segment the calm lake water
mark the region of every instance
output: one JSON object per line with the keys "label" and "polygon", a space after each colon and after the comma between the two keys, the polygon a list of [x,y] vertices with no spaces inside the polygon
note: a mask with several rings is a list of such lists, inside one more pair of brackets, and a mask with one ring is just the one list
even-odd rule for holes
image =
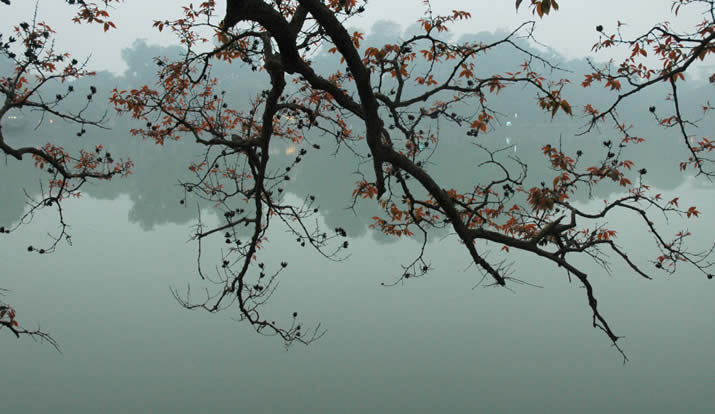
{"label": "calm lake water", "polygon": [[[129,219],[134,203],[124,194],[113,201],[88,198],[67,204],[74,242],[50,256],[27,255],[26,247],[56,225],[52,215],[40,216],[20,232],[0,239],[2,282],[27,326],[39,323],[61,343],[62,355],[47,345],[0,334],[2,413],[86,412],[161,413],[192,412],[456,412],[711,413],[714,407],[715,343],[713,282],[686,270],[673,277],[646,282],[616,263],[611,276],[591,268],[603,311],[612,322],[630,359],[626,366],[601,332],[592,328],[583,290],[555,269],[526,257],[514,256],[518,275],[545,288],[514,285],[513,290],[474,287],[479,278],[459,245],[450,238],[429,247],[435,271],[428,277],[394,288],[380,287],[399,271],[397,264],[414,252],[415,242],[380,244],[368,235],[351,239],[351,257],[343,263],[331,263],[295,246],[295,241],[280,232],[271,233],[271,245],[262,258],[268,263],[286,260],[290,263],[269,311],[285,321],[294,309],[308,326],[320,322],[328,333],[309,347],[295,346],[286,351],[277,339],[260,336],[244,324],[233,321],[231,311],[213,315],[183,310],[170,294],[169,287],[201,286],[195,271],[195,245],[187,243],[189,224],[164,224],[147,231]],[[713,206],[713,190],[687,181],[677,191],[702,206]],[[644,260],[643,237],[623,231],[621,241]],[[695,223],[700,230],[714,228],[715,215],[705,215]]]}

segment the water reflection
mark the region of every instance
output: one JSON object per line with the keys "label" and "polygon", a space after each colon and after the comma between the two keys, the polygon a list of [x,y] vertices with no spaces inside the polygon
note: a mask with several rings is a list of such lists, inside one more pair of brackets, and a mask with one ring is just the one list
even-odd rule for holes
{"label": "water reflection", "polygon": [[[475,138],[465,137],[465,130],[452,123],[443,122],[429,127],[439,128],[441,140],[425,167],[444,185],[460,189],[470,189],[474,182],[487,182],[497,172],[475,168],[487,155],[473,146],[475,142],[493,149],[507,146],[530,167],[526,187],[550,180],[554,175],[545,161],[540,148],[548,142],[570,152],[583,151],[583,163],[597,163],[605,156],[602,141],[618,135],[612,128],[577,136],[583,129],[583,119],[558,117],[552,120],[524,96],[520,89],[508,88],[489,103],[506,117],[488,133]],[[90,131],[88,136],[63,140],[63,145],[71,151],[100,144],[113,153],[132,158],[137,166],[131,177],[85,187],[85,194],[102,199],[114,199],[121,194],[127,194],[134,203],[128,217],[146,230],[163,223],[185,223],[196,217],[196,205],[191,202],[183,205],[178,202],[184,196],[178,182],[189,178],[187,167],[200,153],[201,149],[187,140],[157,146],[130,136],[128,132],[135,124],[124,118],[111,118],[107,123],[113,128],[108,131]],[[310,145],[276,142],[272,162],[277,169],[289,164],[298,149],[308,149],[307,159],[294,170],[294,178],[284,190],[302,197],[308,194],[317,195],[321,211],[331,227],[343,227],[352,235],[365,235],[372,220],[365,219],[379,214],[376,204],[369,201],[359,202],[355,210],[349,209],[351,192],[359,178],[355,173],[359,165],[352,152],[342,146],[336,147],[319,136],[309,136],[310,142],[321,142],[322,150],[315,150]],[[628,149],[624,157],[639,160],[648,171],[647,182],[671,190],[682,183],[685,176],[677,173],[679,162],[688,157],[676,131],[661,129],[646,109],[662,95],[650,90],[630,98],[620,115],[634,124],[631,135],[647,137],[647,142]],[[105,98],[114,87],[121,89],[152,81],[155,67],[151,64],[153,56],[174,56],[181,52],[179,48],[161,48],[138,41],[122,54],[129,67],[122,77],[103,72],[74,86],[80,91],[95,83]],[[19,220],[23,210],[23,189],[32,194],[38,191],[38,175],[30,163],[19,164],[9,161],[1,166],[0,185],[3,189],[1,221],[6,224]],[[9,141],[39,145],[55,137],[75,137],[75,127],[46,118],[42,121],[35,112],[14,113],[3,127]],[[238,78],[231,66],[218,64],[213,74],[223,80],[218,86],[226,89],[229,102],[240,107],[247,104],[245,97],[255,94],[265,80],[262,74],[243,70]],[[574,107],[593,100],[605,102],[611,97],[606,91],[572,86],[566,93]],[[519,57],[513,52],[491,56],[481,71],[501,71]],[[695,107],[700,101],[709,99],[696,85],[683,91],[683,103]],[[594,196],[600,198],[620,189],[614,184],[604,183],[597,188]],[[562,65],[576,73],[589,69],[585,61],[567,61]],[[333,56],[317,56],[314,67],[324,70],[332,65]],[[88,116],[100,116],[110,108],[97,105]],[[493,40],[495,35],[484,33],[470,38],[485,41]],[[705,130],[715,127],[711,119],[704,119],[700,127]],[[389,240],[378,234],[372,234],[376,240],[383,242]],[[66,105],[79,104],[67,98]],[[585,192],[576,196],[587,199]],[[358,145],[357,151],[367,151]]]}
{"label": "water reflection", "polygon": [[[264,253],[265,260],[287,260],[291,265],[268,311],[277,319],[288,319],[296,309],[306,321],[320,321],[329,329],[326,336],[309,347],[297,347],[285,352],[276,338],[266,338],[231,320],[231,312],[221,315],[181,311],[166,287],[198,282],[193,270],[195,247],[185,243],[186,226],[159,225],[150,233],[124,219],[134,202],[124,195],[112,201],[89,199],[73,202],[68,210],[75,235],[74,246],[48,257],[23,259],[23,243],[42,235],[55,218],[40,216],[13,240],[0,239],[4,281],[25,318],[49,329],[62,343],[62,356],[45,346],[0,335],[0,348],[12,350],[12,358],[0,359],[0,370],[13,376],[2,388],[6,413],[81,412],[163,413],[240,411],[313,413],[318,412],[484,412],[678,412],[686,403],[687,413],[707,414],[715,403],[710,387],[715,361],[711,356],[715,333],[711,328],[714,305],[711,282],[685,271],[674,278],[645,282],[617,263],[610,278],[593,269],[603,309],[622,335],[631,361],[625,368],[600,332],[592,328],[581,289],[568,283],[566,275],[526,255],[516,255],[518,273],[546,289],[518,286],[514,294],[504,289],[472,289],[478,281],[454,240],[446,239],[432,250],[436,272],[429,277],[390,289],[378,286],[394,274],[396,262],[412,253],[415,245],[408,241],[392,244],[387,251],[367,237],[351,239],[353,256],[345,263],[330,263],[293,247],[292,239],[278,230],[269,234],[273,249]],[[632,247],[634,256],[645,261],[648,235],[624,231],[622,242]],[[712,189],[702,190],[689,181],[675,191],[701,205],[712,199]],[[712,215],[697,221],[704,229],[715,226]],[[614,217],[613,226],[627,226],[629,217]]]}

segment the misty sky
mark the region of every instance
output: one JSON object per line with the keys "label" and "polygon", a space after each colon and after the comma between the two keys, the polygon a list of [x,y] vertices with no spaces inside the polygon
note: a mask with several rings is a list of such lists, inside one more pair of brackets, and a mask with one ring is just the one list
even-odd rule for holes
{"label": "misty sky", "polygon": [[[113,11],[113,21],[118,25],[118,30],[103,34],[100,27],[87,28],[71,23],[73,9],[56,0],[38,0],[38,18],[47,22],[58,31],[58,46],[62,49],[69,50],[77,57],[92,56],[91,67],[98,70],[108,70],[120,73],[127,68],[120,56],[121,49],[129,47],[136,38],[146,38],[149,42],[165,45],[177,43],[170,33],[160,33],[151,27],[154,19],[171,19],[180,16],[182,6],[191,2],[171,0],[126,0]],[[678,28],[690,26],[699,19],[699,9],[695,7],[686,8],[675,20],[670,12],[671,0],[603,0],[596,2],[588,0],[560,0],[560,12],[549,16],[537,25],[536,35],[539,41],[570,58],[580,58],[590,55],[590,49],[598,37],[595,27],[600,23],[608,30],[615,27],[618,20],[629,24],[624,29],[625,34],[641,33],[657,22],[669,20]],[[512,30],[524,21],[534,18],[528,8],[523,6],[517,14],[512,0],[445,0],[431,2],[435,14],[446,14],[456,9],[469,11],[473,15],[471,20],[455,27],[455,34],[474,33],[485,31]],[[413,23],[423,15],[426,9],[422,0],[370,0],[364,16],[352,21],[351,27],[369,30],[374,22],[385,19],[397,22],[404,28]],[[35,0],[14,0],[11,7],[3,6],[0,15],[0,24],[4,27],[32,18]],[[217,8],[222,11],[225,6],[225,0],[217,0]]]}

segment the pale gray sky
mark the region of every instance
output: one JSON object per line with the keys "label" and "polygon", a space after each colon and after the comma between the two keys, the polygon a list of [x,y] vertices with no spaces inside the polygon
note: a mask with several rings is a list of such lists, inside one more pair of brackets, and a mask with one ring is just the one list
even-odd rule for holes
{"label": "pale gray sky", "polygon": [[[173,35],[161,33],[152,28],[152,20],[178,17],[181,12],[181,7],[191,1],[163,0],[126,0],[113,11],[113,20],[119,28],[104,34],[99,26],[90,28],[71,23],[72,9],[59,0],[39,0],[39,19],[47,22],[58,31],[58,45],[79,57],[92,56],[91,67],[98,70],[105,69],[121,73],[125,68],[120,55],[121,49],[129,47],[136,38],[146,38],[149,42],[166,45],[174,43]],[[627,33],[635,34],[643,31],[657,21],[669,20],[678,26],[691,25],[700,18],[695,8],[687,10],[675,20],[670,12],[671,0],[560,0],[560,11],[538,22],[536,34],[540,41],[568,57],[583,57],[590,54],[590,48],[597,39],[595,25],[602,24],[608,29],[615,27],[618,20],[628,23]],[[522,22],[534,18],[527,6],[516,13],[513,0],[433,0],[432,6],[435,13],[443,14],[455,9],[472,12],[472,20],[456,26],[455,34],[512,29]],[[394,21],[405,27],[413,23],[423,15],[425,8],[422,0],[371,0],[364,16],[351,22],[353,26],[368,30],[375,21],[385,19]],[[0,27],[7,27],[32,17],[35,0],[13,0],[11,7],[1,5]],[[225,0],[217,0],[219,10],[224,10]]]}

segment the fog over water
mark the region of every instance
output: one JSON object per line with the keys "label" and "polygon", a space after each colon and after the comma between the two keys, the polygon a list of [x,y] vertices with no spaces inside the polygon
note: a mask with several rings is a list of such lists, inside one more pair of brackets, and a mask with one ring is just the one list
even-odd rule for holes
{"label": "fog over water", "polygon": [[[199,210],[206,221],[219,221],[212,205],[179,204],[184,195],[178,180],[188,177],[187,166],[202,150],[184,140],[160,147],[127,134],[133,123],[121,118],[110,118],[111,129],[74,140],[75,127],[44,119],[25,111],[2,129],[12,143],[40,144],[56,134],[74,138],[66,143],[68,150],[101,144],[113,153],[134,159],[134,175],[107,183],[88,183],[81,199],[65,202],[65,220],[71,225],[72,245],[61,243],[54,255],[28,255],[27,246],[42,244],[57,227],[57,215],[46,209],[13,234],[0,236],[0,284],[28,329],[39,325],[59,342],[62,352],[0,330],[0,413],[178,413],[201,412],[318,413],[605,413],[712,413],[715,408],[715,323],[715,282],[686,267],[671,277],[657,272],[655,280],[644,280],[612,256],[610,274],[592,262],[582,262],[594,286],[601,310],[619,336],[629,360],[626,365],[603,332],[593,328],[584,290],[560,269],[524,253],[503,254],[493,245],[489,259],[509,258],[515,276],[535,286],[512,283],[509,289],[488,287],[455,237],[446,232],[433,236],[426,253],[434,270],[427,276],[388,288],[381,285],[393,281],[420,246],[415,240],[391,240],[367,228],[378,209],[368,201],[348,210],[358,164],[351,152],[330,142],[310,150],[286,187],[287,198],[316,194],[323,226],[346,228],[351,243],[344,261],[335,263],[300,245],[278,224],[267,234],[270,242],[260,257],[266,263],[289,262],[277,291],[263,312],[287,324],[296,311],[302,324],[326,328],[325,336],[308,346],[296,345],[286,350],[279,339],[259,335],[246,324],[235,321],[235,308],[216,314],[183,310],[169,288],[201,294],[204,287],[196,272],[197,245],[188,241]],[[678,173],[678,163],[687,157],[676,131],[662,130],[647,112],[660,91],[647,91],[634,97],[621,113],[635,125],[634,135],[649,137],[629,155],[649,171],[643,178],[667,199],[676,196],[703,211],[697,219],[656,220],[656,224],[674,232],[686,227],[695,232],[694,245],[709,246],[715,226],[715,188],[708,180]],[[581,136],[582,119],[547,116],[516,88],[491,101],[503,115],[500,125],[479,139],[490,148],[506,148],[529,165],[527,187],[552,178],[539,147],[550,142],[569,151],[582,150],[588,160],[603,158],[603,140],[616,133],[608,129]],[[486,180],[492,172],[475,168],[484,156],[455,126],[441,125],[441,141],[428,166],[436,179],[457,188]],[[105,98],[111,90],[152,81],[151,56],[179,54],[181,49],[138,40],[121,52],[125,73],[100,72],[95,79],[76,83],[77,90],[96,83]],[[0,226],[17,222],[23,215],[27,195],[38,195],[41,177],[30,161],[19,163],[10,158],[0,163]],[[634,260],[648,268],[657,251],[646,231],[623,213],[607,221]],[[265,83],[265,76],[218,63],[214,70],[233,105],[240,106]],[[683,86],[684,105],[692,109],[715,96],[711,85],[690,82]],[[578,194],[575,202],[592,211],[619,194],[616,187],[603,186],[592,195]],[[573,106],[593,101],[606,102],[613,95],[574,87],[568,91]],[[378,44],[403,34],[394,23],[380,22],[366,41]],[[291,162],[292,144],[279,142],[270,161],[279,169]],[[516,57],[505,52],[479,69],[490,72],[511,64]],[[222,239],[205,244],[206,264],[219,257]],[[559,57],[564,66],[578,73],[586,70],[586,61]],[[324,55],[314,62],[316,69],[331,68],[336,63]],[[499,35],[476,33],[464,36],[487,41]],[[711,118],[699,125],[702,131],[715,129]]]}

